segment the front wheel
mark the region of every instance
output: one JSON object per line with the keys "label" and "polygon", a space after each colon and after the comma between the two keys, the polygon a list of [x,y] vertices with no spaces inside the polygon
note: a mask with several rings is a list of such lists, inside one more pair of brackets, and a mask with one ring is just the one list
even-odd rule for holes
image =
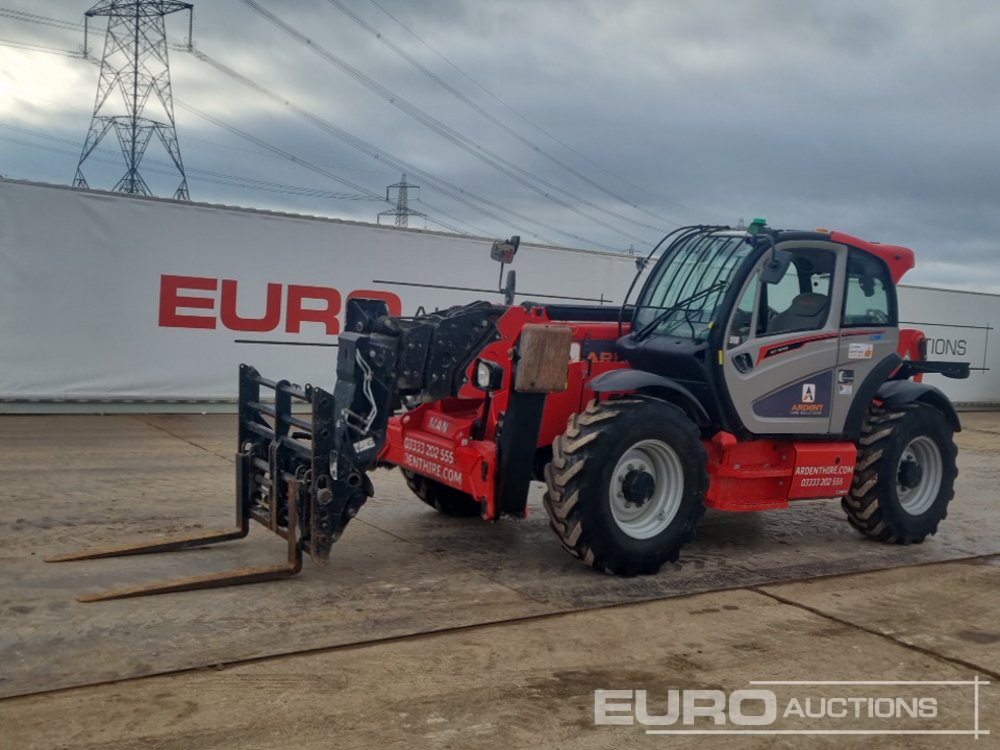
{"label": "front wheel", "polygon": [[567,551],[587,564],[605,572],[626,575],[656,573],[664,562],[677,560],[680,548],[692,538],[695,526],[705,512],[704,497],[707,487],[706,456],[696,425],[675,405],[651,398],[633,397],[590,403],[584,412],[571,416],[566,431],[553,442],[553,459],[544,471],[547,485],[545,504],[551,526]]}
{"label": "front wheel", "polygon": [[902,544],[919,543],[936,532],[940,521],[946,517],[948,504],[954,495],[954,482],[957,476],[956,453],[952,428],[943,414],[933,406],[918,402],[890,408],[871,406],[858,445],[857,464],[850,494],[841,501],[852,526],[864,535],[877,540]]}

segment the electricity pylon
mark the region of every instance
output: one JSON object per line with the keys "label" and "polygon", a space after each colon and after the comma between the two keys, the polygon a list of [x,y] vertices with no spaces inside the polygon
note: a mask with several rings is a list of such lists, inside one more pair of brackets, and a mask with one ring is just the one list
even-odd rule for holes
{"label": "electricity pylon", "polygon": [[[190,200],[175,124],[164,16],[183,10],[189,11],[188,47],[190,48],[194,4],[169,0],[102,0],[85,13],[85,24],[93,17],[108,16],[108,24],[93,115],[81,154],[73,184],[78,187],[89,187],[82,170],[85,162],[106,135],[113,129],[126,162],[126,172],[112,189],[117,192],[153,195],[139,172],[139,165],[153,135],[160,141],[180,175],[180,182],[172,197],[181,200]],[[117,90],[121,95],[120,103],[110,95]],[[84,56],[88,56],[85,30]]]}
{"label": "electricity pylon", "polygon": [[390,202],[390,191],[394,189],[398,191],[396,198],[396,208],[389,210],[380,212],[377,217],[378,224],[382,216],[391,215],[395,215],[395,226],[400,227],[408,227],[408,217],[414,216],[427,218],[425,214],[410,209],[408,205],[409,190],[414,189],[419,190],[419,186],[408,183],[406,179],[406,175],[404,172],[401,182],[388,186],[386,190],[386,200]]}

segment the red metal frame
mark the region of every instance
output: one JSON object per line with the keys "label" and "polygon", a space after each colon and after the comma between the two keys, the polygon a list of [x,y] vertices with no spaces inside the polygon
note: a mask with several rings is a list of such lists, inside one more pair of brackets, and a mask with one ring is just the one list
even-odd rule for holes
{"label": "red metal frame", "polygon": [[488,395],[474,385],[476,362],[471,363],[467,372],[468,382],[460,389],[457,397],[424,404],[389,421],[387,441],[379,460],[395,464],[465,492],[483,504],[483,518],[496,518],[496,441],[498,424],[509,403],[512,369],[509,365],[521,330],[527,323],[549,323],[569,326],[574,334],[566,389],[548,395],[536,447],[547,447],[565,430],[570,415],[582,410],[595,393],[586,384],[594,377],[606,371],[628,366],[614,357],[585,358],[580,356],[586,342],[601,341],[613,342],[621,335],[617,322],[582,323],[550,320],[545,307],[526,308],[510,307],[497,322],[499,338],[482,349],[477,358],[491,361],[505,366],[504,382],[499,390]]}
{"label": "red metal frame", "polygon": [[[496,518],[496,429],[509,401],[509,367],[500,391],[488,395],[471,384],[476,363],[471,364],[467,374],[470,380],[459,392],[459,397],[427,403],[389,421],[389,436],[381,460],[401,466],[469,494],[483,504],[483,518]],[[735,511],[762,510],[787,507],[789,500],[840,496],[848,492],[857,452],[853,443],[840,441],[817,442],[762,440],[740,442],[730,433],[720,432],[705,443],[710,481],[706,502],[709,507]],[[581,411],[594,394],[586,384],[599,373],[628,366],[604,357],[588,359],[575,356],[569,366],[567,389],[548,395],[537,447],[546,447],[564,430],[571,414]],[[526,323],[551,322],[543,308],[512,307],[498,322],[499,338],[481,351],[480,358],[503,364],[509,363],[520,331]],[[586,341],[615,340],[619,335],[617,323],[571,323],[575,345]],[[816,337],[802,337],[809,342]]]}
{"label": "red metal frame", "polygon": [[[905,360],[919,361],[925,359],[925,353],[926,337],[924,333],[918,329],[906,328],[901,328],[899,334],[898,353]],[[912,376],[912,380],[922,383],[923,373],[917,373]]]}
{"label": "red metal frame", "polygon": [[721,431],[704,443],[709,456],[708,466],[710,481],[705,504],[712,508],[734,511],[753,511],[787,507],[789,500],[838,497],[848,493],[854,472],[856,459],[856,445],[845,441],[828,441],[820,442],[764,440],[740,441],[730,433]]}

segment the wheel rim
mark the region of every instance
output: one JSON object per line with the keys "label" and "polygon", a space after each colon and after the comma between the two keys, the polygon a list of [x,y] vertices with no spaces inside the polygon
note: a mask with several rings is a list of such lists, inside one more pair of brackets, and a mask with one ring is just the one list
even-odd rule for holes
{"label": "wheel rim", "polygon": [[[667,444],[658,440],[645,440],[635,444],[621,456],[612,473],[609,496],[612,514],[617,526],[630,537],[637,539],[645,539],[655,536],[669,526],[679,511],[684,489],[683,469],[677,453]],[[644,472],[652,477],[652,490],[648,497],[630,501],[630,485],[636,484],[634,478]]]}
{"label": "wheel rim", "polygon": [[897,496],[903,509],[911,515],[919,515],[927,511],[936,500],[943,477],[943,462],[940,450],[934,441],[925,436],[920,436],[911,441],[902,452],[896,471]]}

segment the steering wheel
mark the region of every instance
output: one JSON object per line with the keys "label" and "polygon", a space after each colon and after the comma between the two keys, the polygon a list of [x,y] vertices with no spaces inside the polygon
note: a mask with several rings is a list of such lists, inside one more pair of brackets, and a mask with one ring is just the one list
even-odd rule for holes
{"label": "steering wheel", "polygon": [[866,318],[872,323],[877,324],[887,324],[890,322],[889,317],[885,311],[878,309],[866,309]]}

